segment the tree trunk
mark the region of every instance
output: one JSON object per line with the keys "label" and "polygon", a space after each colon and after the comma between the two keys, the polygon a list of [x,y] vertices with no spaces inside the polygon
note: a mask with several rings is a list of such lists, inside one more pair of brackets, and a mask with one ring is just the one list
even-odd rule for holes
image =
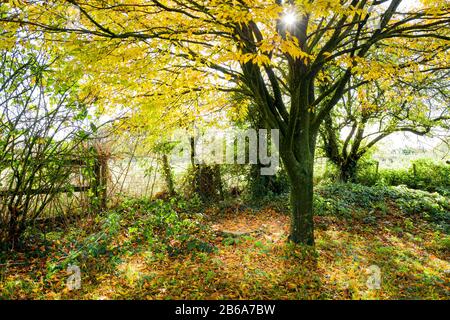
{"label": "tree trunk", "polygon": [[291,184],[290,202],[291,206],[291,227],[289,240],[295,243],[300,243],[314,246],[314,233],[313,210],[313,167],[311,163],[305,162],[290,163],[289,161],[285,161],[285,164]]}
{"label": "tree trunk", "polygon": [[356,180],[356,176],[357,160],[349,159],[347,159],[344,163],[339,166],[339,174],[340,172],[339,179],[340,181],[345,183],[350,182],[355,182]]}
{"label": "tree trunk", "polygon": [[299,243],[314,246],[314,232],[313,209],[313,175],[314,161],[315,139],[307,136],[299,139],[296,146],[297,156],[289,156],[289,152],[282,152],[283,156],[283,160],[291,185],[290,199],[291,209],[291,226],[289,240],[295,243]]}
{"label": "tree trunk", "polygon": [[[249,175],[249,180],[250,192],[252,199],[257,201],[263,199],[268,193],[274,189],[273,187],[275,183],[275,175],[261,175],[261,170],[265,167],[270,167],[263,164],[259,162],[251,165]],[[254,115],[250,113],[250,119],[252,119],[252,129],[258,130],[265,127],[262,119],[260,114],[258,112]],[[259,150],[260,146],[260,142],[258,138],[256,141],[256,150]],[[270,143],[268,143],[267,148],[271,149],[270,148]]]}
{"label": "tree trunk", "polygon": [[21,217],[23,213],[14,205],[8,205],[8,211],[10,218],[8,224],[6,242],[6,246],[10,249],[14,249],[19,242],[20,237],[24,230],[24,226],[25,226],[23,217]]}
{"label": "tree trunk", "polygon": [[161,160],[162,164],[162,168],[167,190],[170,196],[174,196],[175,194],[174,184],[173,179],[172,172],[168,158],[166,154],[162,154]]}
{"label": "tree trunk", "polygon": [[224,199],[224,195],[222,177],[220,167],[217,163],[213,168],[214,172],[214,183],[218,190],[219,195],[219,199],[223,201]]}

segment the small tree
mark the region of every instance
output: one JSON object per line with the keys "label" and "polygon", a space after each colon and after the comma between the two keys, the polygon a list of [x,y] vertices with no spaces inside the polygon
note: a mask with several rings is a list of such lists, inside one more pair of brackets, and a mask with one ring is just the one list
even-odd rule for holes
{"label": "small tree", "polygon": [[155,145],[154,150],[158,156],[158,161],[160,162],[161,172],[163,176],[165,183],[166,191],[171,197],[176,195],[175,186],[172,168],[170,164],[170,160],[168,155],[174,147],[173,143],[167,142],[162,142]]}
{"label": "small tree", "polygon": [[79,154],[79,148],[89,135],[82,129],[87,112],[84,105],[72,98],[73,88],[51,82],[47,77],[50,71],[44,55],[33,51],[24,54],[22,48],[16,48],[12,50],[0,52],[0,62],[3,67],[0,70],[0,182],[0,244],[15,248],[27,224],[38,218],[60,190],[65,188],[70,192],[70,171],[67,167],[74,155]]}
{"label": "small tree", "polygon": [[361,86],[358,90],[350,91],[343,97],[331,114],[327,116],[321,129],[321,135],[324,153],[337,167],[340,173],[339,178],[342,182],[355,181],[358,161],[376,144],[392,134],[398,132],[408,132],[423,136],[432,135],[433,129],[450,128],[450,110],[448,104],[450,96],[449,70],[442,69],[431,74],[426,71],[426,77],[419,81],[415,78],[409,82],[401,78],[393,79],[384,84],[379,79],[373,84]]}

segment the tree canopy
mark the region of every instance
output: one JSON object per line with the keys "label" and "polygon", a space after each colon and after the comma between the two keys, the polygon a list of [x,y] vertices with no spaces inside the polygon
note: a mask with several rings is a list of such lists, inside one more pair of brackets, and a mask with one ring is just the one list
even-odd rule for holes
{"label": "tree canopy", "polygon": [[154,119],[156,115],[175,109],[171,119],[185,119],[193,100],[204,99],[201,106],[220,105],[220,93],[237,91],[251,99],[258,108],[266,127],[279,129],[281,138],[280,153],[292,185],[291,196],[292,219],[291,241],[314,245],[312,201],[313,197],[312,178],[316,141],[320,126],[346,93],[362,92],[360,88],[370,85],[389,86],[389,76],[410,80],[426,77],[426,70],[439,70],[449,66],[450,14],[448,1],[421,1],[412,6],[401,6],[402,0],[302,0],[296,1],[234,0],[194,1],[189,0],[115,1],[48,1],[10,2],[1,6],[0,20],[5,27],[2,34],[10,37],[2,46],[8,46],[17,41],[49,47],[67,58],[61,65],[61,74],[71,77],[78,75],[87,92],[96,92],[106,107],[132,105],[144,111],[139,119]]}

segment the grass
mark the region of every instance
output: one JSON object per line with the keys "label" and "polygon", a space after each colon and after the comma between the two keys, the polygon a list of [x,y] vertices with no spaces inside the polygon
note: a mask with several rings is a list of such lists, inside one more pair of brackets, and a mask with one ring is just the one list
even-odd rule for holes
{"label": "grass", "polygon": [[[378,191],[364,190],[375,194],[369,195],[360,190],[360,196],[372,197],[377,206],[368,206],[358,195],[358,190],[340,193],[331,188],[320,191],[320,197],[332,203],[332,208],[316,216],[316,251],[286,243],[290,218],[275,206],[268,206],[258,209],[245,208],[231,205],[224,208],[209,208],[202,214],[192,214],[188,204],[177,202],[155,204],[140,200],[129,201],[108,214],[65,229],[46,231],[45,239],[36,239],[25,252],[3,253],[1,257],[0,294],[1,299],[450,299],[450,238],[444,229],[431,216],[438,213],[419,214],[403,209],[401,200],[409,196],[396,197],[384,195],[377,198]],[[81,267],[82,287],[77,291],[69,291],[66,286],[67,277],[66,268],[69,263],[75,263]],[[381,289],[369,289],[366,283],[370,275],[368,269],[373,264],[381,269]],[[345,211],[335,210],[334,206],[346,203]],[[233,231],[239,231],[242,235],[232,237]],[[220,234],[217,230],[229,232]],[[353,195],[353,200],[345,197]]]}

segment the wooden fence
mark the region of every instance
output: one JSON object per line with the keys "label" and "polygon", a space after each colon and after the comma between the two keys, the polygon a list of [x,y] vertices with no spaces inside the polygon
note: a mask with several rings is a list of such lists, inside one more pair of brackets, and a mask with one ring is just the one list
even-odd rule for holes
{"label": "wooden fence", "polygon": [[92,158],[84,159],[69,159],[61,162],[61,165],[69,168],[73,173],[77,169],[86,168],[90,168],[89,172],[92,172],[92,176],[85,179],[91,182],[87,185],[69,185],[59,188],[41,188],[25,190],[0,190],[0,197],[27,195],[38,195],[62,193],[89,192],[94,196],[95,201],[92,201],[92,205],[97,209],[104,211],[107,207],[108,169],[108,156],[101,152],[96,152],[93,159]]}

